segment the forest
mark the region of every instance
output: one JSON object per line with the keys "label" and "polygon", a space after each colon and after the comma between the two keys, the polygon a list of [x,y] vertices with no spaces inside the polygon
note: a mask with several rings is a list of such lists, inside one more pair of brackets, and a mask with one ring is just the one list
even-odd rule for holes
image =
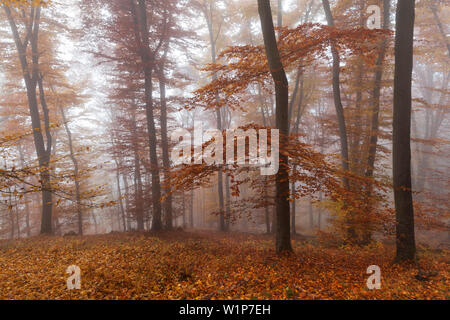
{"label": "forest", "polygon": [[450,11],[448,0],[0,0],[0,300],[9,300],[353,300],[449,300],[449,181],[449,108],[450,45],[448,30]]}

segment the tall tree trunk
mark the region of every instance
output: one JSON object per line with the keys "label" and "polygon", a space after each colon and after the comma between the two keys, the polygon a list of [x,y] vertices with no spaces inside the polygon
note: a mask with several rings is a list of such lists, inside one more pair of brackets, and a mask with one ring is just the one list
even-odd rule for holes
{"label": "tall tree trunk", "polygon": [[[364,110],[362,110],[364,94],[364,81],[365,77],[364,62],[361,56],[357,56],[355,63],[357,65],[356,72],[356,83],[354,84],[356,91],[355,109],[352,115],[353,125],[351,130],[349,151],[350,167],[351,171],[359,175],[363,175],[362,157],[362,149],[361,147],[363,127],[362,123]],[[364,0],[359,0],[359,13],[358,11],[359,19],[358,27],[363,28],[366,21],[365,7]],[[354,183],[356,189],[359,187],[359,183]]]}
{"label": "tall tree trunk", "polygon": [[[332,81],[334,102],[338,123],[339,130],[341,158],[342,168],[344,172],[349,171],[349,161],[348,140],[344,109],[342,103],[340,87],[340,57],[336,47],[332,41],[331,48],[333,63]],[[347,230],[347,237],[349,241],[354,241],[356,235],[353,224],[352,214],[350,212],[346,214]],[[328,0],[322,0],[322,2],[328,24],[330,27],[334,27],[334,20]],[[344,175],[342,179],[344,186],[347,190],[350,190],[350,186],[348,178]]]}
{"label": "tall tree trunk", "polygon": [[[373,106],[371,112],[371,121],[368,156],[367,161],[367,166],[365,174],[366,178],[373,178],[378,141],[379,131],[379,116],[380,108],[381,86],[383,71],[383,63],[385,59],[387,44],[387,38],[385,37],[381,42],[378,55],[376,62],[376,67],[372,97]],[[388,30],[390,29],[390,14],[391,0],[383,0],[383,29]],[[371,240],[371,226],[365,226],[363,237],[363,244],[369,243]],[[372,204],[370,203],[370,199],[372,191],[372,187],[370,183],[366,192],[366,198],[369,199],[368,207],[366,211],[368,215],[372,208]]]}
{"label": "tall tree trunk", "polygon": [[135,175],[134,173],[135,180],[135,199],[137,231],[144,231],[144,211],[143,190],[141,168],[141,163],[140,159],[137,133],[136,110],[135,106],[133,106],[131,118],[131,131],[133,144],[134,162]]}
{"label": "tall tree trunk", "polygon": [[184,230],[187,226],[186,211],[186,196],[184,190],[181,195],[182,195],[182,214],[183,228]]}
{"label": "tall tree trunk", "polygon": [[[216,64],[216,49],[217,35],[214,35],[213,27],[212,14],[213,7],[211,4],[209,10],[205,7],[204,13],[208,28],[210,42],[211,54],[211,58],[212,64]],[[219,208],[220,212],[219,217],[219,231],[226,231],[224,212],[224,205],[223,182],[223,173],[222,168],[219,167],[218,172],[218,188]],[[223,130],[221,111],[220,108],[217,108],[216,113],[217,129],[221,131]],[[218,92],[216,92],[215,97],[216,102],[219,103],[220,98]],[[217,76],[215,72],[213,72],[212,77],[213,81],[217,80]]]}
{"label": "tall tree trunk", "polygon": [[74,180],[75,184],[76,202],[77,211],[78,225],[78,234],[81,235],[83,234],[82,205],[81,202],[81,197],[79,181],[79,169],[78,162],[75,155],[73,148],[72,134],[68,125],[67,121],[63,107],[60,106],[60,110],[65,129],[67,134],[69,147],[70,157],[74,166]]}
{"label": "tall tree trunk", "polygon": [[[166,90],[166,81],[163,66],[158,69],[158,74],[160,90],[160,98],[161,108],[160,112],[161,128],[161,136],[162,154],[164,170],[164,174],[166,178],[169,176],[170,170],[169,145],[168,141],[167,124],[167,113]],[[172,196],[170,192],[170,188],[167,187],[165,191],[168,194],[163,204],[164,205],[165,221],[165,228],[170,231],[173,227],[172,206]]]}
{"label": "tall tree trunk", "polygon": [[24,195],[25,213],[26,231],[27,237],[29,237],[31,236],[30,221],[30,210],[28,201],[28,197],[25,195]]}
{"label": "tall tree trunk", "polygon": [[[322,213],[322,209],[320,208],[319,207],[318,214],[318,229],[320,232],[321,228],[321,224],[322,216],[321,218]],[[320,201],[322,201],[322,193],[320,193],[319,198]]]}
{"label": "tall tree trunk", "polygon": [[189,217],[190,227],[193,228],[194,228],[194,192],[193,189],[190,193],[190,205],[189,203],[190,208],[189,213]]}
{"label": "tall tree trunk", "polygon": [[411,89],[413,62],[413,42],[415,11],[415,0],[398,1],[396,15],[395,58],[394,93],[393,132],[393,174],[394,194],[396,217],[396,243],[397,247],[396,258],[397,262],[414,259],[416,251],[415,244],[414,219],[414,212],[412,199],[411,180],[411,154],[410,141],[411,119]]}
{"label": "tall tree trunk", "polygon": [[8,188],[9,198],[9,208],[8,208],[10,220],[11,227],[10,232],[10,239],[14,239],[15,225],[14,215],[12,201],[12,193],[10,188]]}
{"label": "tall tree trunk", "polygon": [[270,219],[269,206],[266,205],[264,208],[265,210],[265,219],[266,229],[266,233],[269,234],[271,233],[270,224]]}
{"label": "tall tree trunk", "polygon": [[91,216],[92,217],[94,224],[94,234],[97,234],[98,232],[98,225],[95,215],[94,211],[93,213],[92,211]]}
{"label": "tall tree trunk", "polygon": [[126,213],[126,217],[127,231],[131,231],[131,226],[130,211],[131,209],[129,197],[130,197],[129,187],[127,175],[125,174],[122,175],[123,179],[125,188],[125,199]]}
{"label": "tall tree trunk", "polygon": [[[344,171],[348,171],[349,167],[348,145],[347,132],[344,111],[341,98],[340,85],[340,57],[338,52],[334,44],[332,42],[331,47],[333,62],[333,75],[332,79],[333,89],[333,94],[335,107],[338,120],[339,132],[341,147],[342,167]],[[322,0],[323,5],[326,16],[327,22],[330,27],[334,27],[334,18],[333,18],[329,2],[328,0]],[[347,178],[343,176],[343,182],[346,188],[349,189],[349,183]]]}
{"label": "tall tree trunk", "polygon": [[153,107],[153,85],[152,80],[154,64],[154,55],[151,51],[149,43],[149,28],[147,18],[147,8],[145,0],[139,0],[136,7],[135,0],[131,0],[131,8],[135,34],[137,44],[140,49],[140,55],[143,67],[145,82],[144,86],[145,92],[146,116],[150,154],[150,161],[152,177],[152,203],[153,209],[152,230],[162,230],[161,204],[161,192],[160,173],[157,152],[157,142],[155,122]]}
{"label": "tall tree trunk", "polygon": [[135,171],[136,193],[135,197],[136,201],[136,213],[137,231],[143,231],[144,229],[144,211],[143,194],[143,190],[141,170],[141,166],[139,156],[135,148]]}
{"label": "tall tree trunk", "polygon": [[[24,199],[25,209],[25,213],[26,229],[27,237],[30,237],[31,233],[30,226],[30,210],[28,201],[29,201],[27,193],[25,193],[23,199]],[[22,148],[22,147],[19,143],[18,147],[19,155],[22,169],[25,169],[25,159],[24,154]],[[24,184],[24,190],[26,189]]]}
{"label": "tall tree trunk", "polygon": [[231,218],[231,201],[230,184],[229,177],[230,176],[226,175],[225,180],[225,186],[226,190],[225,194],[226,198],[226,206],[225,210],[226,210],[225,229],[227,231],[229,231]]}
{"label": "tall tree trunk", "polygon": [[16,200],[15,210],[17,229],[17,233],[19,239],[20,237],[20,219],[19,214],[18,203]]}
{"label": "tall tree trunk", "polygon": [[41,234],[52,234],[52,210],[53,206],[52,197],[51,176],[49,167],[51,158],[52,150],[52,139],[50,131],[49,112],[46,104],[43,86],[41,77],[39,77],[38,82],[40,94],[39,96],[44,116],[44,125],[46,133],[47,147],[40,151],[39,153],[44,155],[43,161],[39,156],[39,162],[42,163],[41,167],[45,168],[42,172],[41,176],[42,184],[43,192],[42,190],[43,204],[41,226]]}
{"label": "tall tree trunk", "polygon": [[[127,230],[126,216],[127,214],[124,207],[123,198],[120,179],[120,169],[121,171],[123,161],[120,155],[117,155],[113,153],[113,157],[116,167],[115,173],[116,177],[116,181],[117,189],[119,200],[120,209],[122,224],[122,228],[123,232],[126,232]],[[114,148],[115,144],[115,133],[113,130],[111,138],[111,144]],[[127,209],[128,211],[128,207],[127,205]]]}
{"label": "tall tree trunk", "polygon": [[[303,70],[299,68],[297,71],[296,83],[294,92],[290,102],[289,109],[289,125],[291,128],[293,124],[293,129],[291,129],[294,134],[298,134],[300,122],[302,114],[302,107],[304,95],[304,81]],[[291,223],[291,231],[294,236],[296,233],[296,209],[295,186],[295,182],[292,182],[291,187],[292,196]],[[300,92],[299,100],[297,106],[297,115],[295,123],[291,121],[293,116],[292,112],[294,108],[295,101],[297,94],[298,89]]]}
{"label": "tall tree trunk", "polygon": [[[27,23],[27,41],[22,42],[18,29],[11,11],[11,7],[3,5],[13,36],[22,70],[27,92],[27,96],[33,132],[34,142],[37,156],[39,161],[42,196],[41,234],[52,234],[52,196],[49,169],[52,142],[49,125],[48,113],[43,92],[42,81],[39,71],[39,59],[40,53],[38,49],[38,39],[41,7],[37,6],[30,9],[30,16]],[[44,114],[44,128],[46,133],[47,143],[46,148],[41,125],[41,116],[39,111],[37,95],[36,91],[38,83],[41,94],[40,99]],[[31,44],[31,63],[27,57],[27,46]]]}
{"label": "tall tree trunk", "polygon": [[[281,60],[277,45],[269,0],[258,0],[258,8],[261,24],[266,54],[272,77],[275,85],[276,99],[276,123],[277,127],[280,131],[280,149],[287,148],[287,140],[289,132],[288,113],[289,96],[287,77],[283,66]],[[276,175],[276,207],[277,221],[276,244],[276,250],[278,253],[286,251],[288,252],[292,251],[290,236],[290,209],[288,197],[289,197],[289,188],[288,155],[279,152],[279,169]]]}
{"label": "tall tree trunk", "polygon": [[118,195],[119,199],[120,211],[122,223],[122,229],[125,233],[126,229],[126,225],[125,214],[124,206],[123,202],[122,195],[120,180],[120,175],[117,162],[116,160],[116,165],[117,169],[115,170],[116,172],[116,180]]}
{"label": "tall tree trunk", "polygon": [[296,211],[295,186],[295,182],[292,182],[291,185],[292,194],[291,211],[291,231],[292,235],[296,235]]}
{"label": "tall tree trunk", "polygon": [[[355,106],[355,111],[353,117],[353,124],[349,154],[351,161],[352,166],[349,169],[358,174],[361,172],[361,150],[362,124],[362,114],[363,86],[363,62],[360,58],[356,63],[358,64],[357,78],[357,82],[356,84],[357,88]],[[356,184],[355,187],[359,187]]]}

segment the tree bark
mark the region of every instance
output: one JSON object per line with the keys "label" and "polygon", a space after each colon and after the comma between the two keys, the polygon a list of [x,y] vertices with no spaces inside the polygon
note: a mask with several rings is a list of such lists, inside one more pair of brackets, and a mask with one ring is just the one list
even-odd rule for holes
{"label": "tree bark", "polygon": [[[344,172],[342,179],[345,188],[350,191],[350,184],[348,179],[345,175],[345,172],[349,171],[349,162],[348,139],[344,109],[342,103],[340,87],[340,56],[333,42],[331,42],[331,48],[333,63],[332,81],[334,102],[338,123],[339,131],[341,158],[342,168]],[[348,212],[346,215],[347,229],[347,240],[352,242],[356,239],[356,235],[352,219],[352,213]],[[327,22],[330,27],[334,27],[334,20],[328,0],[322,0],[323,7],[326,15]]]}
{"label": "tree bark", "polygon": [[[167,112],[166,89],[166,81],[163,66],[158,69],[158,74],[160,90],[160,100],[161,108],[160,112],[161,130],[161,135],[162,155],[164,170],[164,174],[166,178],[169,176],[170,170],[169,145],[168,141],[167,124]],[[170,188],[166,188],[165,192],[168,194],[163,204],[164,205],[165,221],[165,228],[168,230],[172,230],[173,226],[172,207],[172,196],[170,192]]]}
{"label": "tree bark", "polygon": [[118,162],[116,160],[116,181],[118,194],[119,200],[120,209],[122,224],[122,229],[125,233],[126,229],[126,225],[125,214],[124,206],[123,202],[122,195],[120,180],[120,175],[118,166]]}
{"label": "tree bark", "polygon": [[195,191],[191,190],[190,195],[190,202],[189,204],[190,208],[189,213],[189,223],[191,228],[194,228],[194,214],[193,210],[194,206],[194,192]]}
{"label": "tree bark", "polygon": [[149,31],[147,19],[147,8],[145,0],[138,0],[138,5],[136,6],[135,0],[131,0],[131,7],[136,39],[138,45],[143,66],[145,82],[144,86],[145,90],[146,116],[150,154],[150,161],[152,177],[152,203],[153,209],[152,230],[162,230],[161,205],[161,192],[160,173],[157,152],[157,142],[155,122],[153,107],[153,86],[152,79],[153,73],[154,55],[151,51],[149,44]]}
{"label": "tree bark", "polygon": [[[372,92],[373,105],[371,117],[371,126],[369,143],[368,162],[366,173],[366,177],[372,177],[374,170],[375,158],[377,149],[379,125],[380,98],[381,94],[381,84],[383,72],[383,62],[385,58],[386,53],[387,39],[383,38],[380,48],[376,63],[376,68],[373,93]],[[384,0],[383,29],[388,30],[390,27],[390,19],[389,17],[391,0]]]}
{"label": "tree bark", "polygon": [[12,194],[10,186],[8,189],[9,197],[9,209],[8,207],[10,221],[11,225],[10,234],[10,239],[14,239],[15,226],[14,215],[12,208]]}
{"label": "tree bark", "polygon": [[[41,234],[52,234],[52,195],[49,169],[52,141],[49,128],[48,119],[48,113],[46,113],[46,106],[42,88],[42,80],[39,73],[39,60],[38,39],[40,20],[40,6],[32,7],[30,10],[29,25],[27,25],[27,33],[26,40],[22,41],[10,7],[3,5],[11,29],[18,54],[27,91],[27,96],[32,126],[35,147],[40,169],[42,196]],[[41,124],[41,118],[38,105],[37,92],[36,91],[39,82],[41,93],[40,99],[44,114],[45,129],[47,137],[47,148],[45,145]],[[31,62],[27,58],[27,46],[31,43]]]}
{"label": "tree bark", "polygon": [[[27,237],[30,237],[31,233],[30,226],[30,210],[28,201],[29,201],[27,194],[28,193],[24,193],[24,198],[23,196],[25,207],[25,213],[26,229]],[[19,143],[18,147],[19,155],[22,169],[25,169],[25,159],[22,147]],[[24,184],[23,188],[26,189]]]}
{"label": "tree bark", "polygon": [[[287,138],[289,133],[288,112],[289,97],[287,77],[283,66],[281,60],[277,45],[274,28],[272,15],[269,0],[258,0],[258,8],[261,24],[266,54],[271,74],[275,85],[276,99],[276,123],[277,127],[280,131],[280,149],[286,148],[288,143]],[[279,170],[276,176],[276,213],[277,217],[276,240],[276,251],[279,253],[292,251],[290,236],[290,222],[289,189],[288,156],[278,151],[279,153]]]}
{"label": "tree bark", "polygon": [[295,191],[295,182],[292,182],[291,184],[292,196],[293,197],[291,205],[291,231],[292,235],[296,235],[296,210]]}
{"label": "tree bark", "polygon": [[[379,130],[379,117],[380,107],[381,85],[383,74],[383,63],[385,59],[387,47],[387,39],[385,36],[380,44],[379,53],[376,62],[376,68],[374,80],[374,86],[372,94],[372,100],[373,106],[371,112],[371,122],[369,142],[369,147],[367,159],[367,167],[364,175],[368,178],[373,178],[375,167],[375,162],[378,142]],[[388,30],[390,29],[390,14],[391,0],[383,0],[383,29]],[[372,233],[370,225],[364,226],[362,243],[367,244],[371,241]],[[371,200],[370,199],[372,192],[372,186],[370,183],[366,191],[366,197],[368,200],[367,214],[369,214],[372,208]]]}
{"label": "tree bark", "polygon": [[129,188],[128,179],[126,175],[127,174],[122,174],[123,179],[125,188],[125,201],[126,213],[126,217],[127,231],[131,231],[131,225],[130,212],[131,208],[129,199],[130,195]]}
{"label": "tree bark", "polygon": [[413,42],[415,11],[415,4],[414,0],[398,1],[396,15],[395,58],[394,93],[393,132],[393,174],[394,194],[396,217],[396,240],[397,250],[395,259],[397,262],[414,259],[416,251],[415,243],[414,220],[414,212],[412,199],[411,180],[411,152],[410,141],[411,119],[411,89],[413,62]]}
{"label": "tree bark", "polygon": [[309,210],[308,208],[309,216],[309,226],[311,230],[314,228],[314,222],[313,211],[312,200],[310,197],[308,206]]}
{"label": "tree bark", "polygon": [[70,157],[74,166],[74,180],[75,184],[76,202],[77,211],[78,225],[78,234],[83,236],[83,223],[81,197],[79,181],[79,169],[78,162],[75,155],[73,148],[72,134],[68,125],[63,107],[60,106],[60,110],[62,118],[68,139],[68,143],[69,147]]}
{"label": "tree bark", "polygon": [[225,230],[228,231],[229,231],[230,227],[231,213],[231,199],[230,184],[229,177],[227,174],[225,177],[225,185],[226,191],[225,189],[226,202],[226,206],[225,211],[226,215],[225,220]]}
{"label": "tree bark", "polygon": [[[333,89],[333,94],[335,107],[338,120],[339,132],[341,147],[342,167],[344,171],[348,171],[349,167],[348,145],[346,124],[345,119],[344,111],[341,98],[340,85],[340,57],[338,52],[336,48],[332,42],[331,46],[331,50],[333,59],[333,75],[332,79]],[[326,16],[327,22],[330,27],[334,27],[334,18],[333,18],[329,2],[328,0],[322,0],[323,5]],[[343,176],[343,182],[346,188],[349,189],[349,183],[347,178]]]}
{"label": "tree bark", "polygon": [[181,194],[182,196],[182,218],[183,228],[184,230],[187,226],[186,211],[186,196],[184,191],[183,190]]}
{"label": "tree bark", "polygon": [[137,107],[133,106],[131,120],[131,130],[133,147],[134,159],[134,163],[135,175],[134,173],[135,181],[135,203],[136,213],[137,231],[144,231],[144,211],[143,190],[141,168],[141,160],[140,160],[137,132],[136,112],[136,108]]}
{"label": "tree bark", "polygon": [[[210,4],[209,12],[206,6],[205,2],[204,15],[207,23],[209,35],[211,52],[211,58],[212,64],[216,64],[216,49],[217,35],[215,36],[213,31],[212,10],[212,1]],[[223,171],[219,166],[218,173],[218,186],[219,208],[220,212],[219,217],[219,231],[226,231],[224,210],[225,208],[224,204],[223,181]],[[217,129],[221,131],[223,130],[221,111],[220,108],[216,108],[216,113]],[[220,97],[217,91],[215,97],[216,102],[218,105]],[[215,71],[212,75],[213,81],[217,79]]]}

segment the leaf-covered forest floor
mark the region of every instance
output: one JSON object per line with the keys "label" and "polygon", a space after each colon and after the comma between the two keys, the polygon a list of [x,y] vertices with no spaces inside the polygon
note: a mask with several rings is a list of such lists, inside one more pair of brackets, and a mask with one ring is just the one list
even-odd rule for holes
{"label": "leaf-covered forest floor", "polygon": [[[350,247],[327,247],[311,241],[293,240],[295,254],[288,256],[277,256],[274,251],[274,243],[270,236],[237,233],[221,234],[206,232],[166,232],[158,234],[142,233],[76,237],[36,237],[24,240],[0,241],[0,299],[449,299],[449,287],[448,270],[449,250],[419,251],[420,263],[423,272],[434,272],[427,280],[416,280],[417,267],[392,265],[395,247],[378,243],[366,248]],[[369,290],[365,284],[369,275],[365,272],[370,265],[378,265],[381,269],[381,290]],[[78,265],[81,270],[81,290],[68,290],[66,268],[71,265]]]}

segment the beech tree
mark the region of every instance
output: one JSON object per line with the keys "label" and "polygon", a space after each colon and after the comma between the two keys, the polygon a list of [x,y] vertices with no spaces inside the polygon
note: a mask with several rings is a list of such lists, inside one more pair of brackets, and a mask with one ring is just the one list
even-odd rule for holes
{"label": "beech tree", "polygon": [[[288,110],[289,99],[288,84],[287,78],[280,57],[277,44],[269,0],[258,0],[258,8],[264,40],[266,54],[275,87],[276,97],[276,126],[280,131],[280,148],[283,148],[287,143],[287,137],[289,133]],[[292,251],[290,236],[290,220],[289,187],[288,156],[278,151],[279,153],[279,170],[276,176],[276,213],[277,219],[276,228],[276,248],[277,252]]]}
{"label": "beech tree", "polygon": [[411,169],[411,89],[413,62],[413,46],[415,11],[415,0],[398,1],[396,15],[395,60],[394,94],[393,107],[393,173],[394,195],[396,218],[396,242],[397,246],[396,261],[413,260],[416,252],[415,243],[414,216],[413,200],[412,198]]}
{"label": "beech tree", "polygon": [[[33,135],[35,148],[41,171],[40,175],[41,179],[42,207],[41,234],[52,234],[52,195],[51,178],[49,169],[52,147],[52,137],[50,129],[49,110],[45,98],[42,75],[39,69],[39,59],[40,55],[39,46],[39,31],[41,16],[41,4],[35,5],[31,3],[22,10],[22,14],[27,15],[22,37],[16,21],[19,10],[11,6],[4,4],[2,6],[8,20],[16,47],[21,66],[26,87],[30,115],[32,122]],[[42,108],[42,113],[39,109],[39,101]],[[31,49],[31,53],[27,54],[29,46]],[[37,90],[39,88],[39,100]],[[42,125],[41,116],[44,120]]]}

